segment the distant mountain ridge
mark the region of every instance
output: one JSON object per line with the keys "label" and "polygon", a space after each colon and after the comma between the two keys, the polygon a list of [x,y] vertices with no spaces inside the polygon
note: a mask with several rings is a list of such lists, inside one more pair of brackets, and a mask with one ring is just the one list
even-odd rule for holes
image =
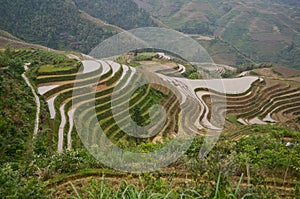
{"label": "distant mountain ridge", "polygon": [[[4,30],[23,41],[41,45],[60,50],[73,50],[87,53],[102,41],[124,30],[133,28],[154,26],[169,27],[191,35],[205,47],[217,63],[237,66],[246,64],[271,62],[279,66],[287,66],[300,69],[300,2],[296,0],[281,1],[277,0],[253,0],[245,1],[227,0],[223,1],[215,0],[95,0],[20,0],[16,1],[0,0],[0,29]],[[208,39],[200,39],[204,34]]]}
{"label": "distant mountain ridge", "polygon": [[[271,62],[279,65],[283,65],[300,69],[300,0],[242,0],[238,1],[234,0],[174,0],[134,0],[140,7],[146,10],[165,24],[170,27],[188,34],[193,34],[208,35],[212,37],[218,37],[231,46],[246,55],[252,60],[259,62]],[[212,43],[205,46],[215,45]],[[212,51],[212,54],[217,53]]]}

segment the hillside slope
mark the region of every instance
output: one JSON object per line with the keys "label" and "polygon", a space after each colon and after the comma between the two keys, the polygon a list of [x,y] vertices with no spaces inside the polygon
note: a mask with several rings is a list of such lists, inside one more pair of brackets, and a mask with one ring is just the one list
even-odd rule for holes
{"label": "hillside slope", "polygon": [[41,45],[28,43],[21,40],[15,37],[7,32],[0,29],[0,48],[4,49],[8,47],[8,46],[15,49],[24,48],[34,48],[44,50],[52,51],[54,50],[47,47]]}
{"label": "hillside slope", "polygon": [[[52,1],[36,0],[25,1],[25,0],[16,1],[0,0],[1,5],[0,10],[0,29],[7,31],[16,37],[27,42],[43,45],[54,49],[65,50],[75,50],[87,53],[98,44],[105,39],[120,31],[121,29],[105,23],[101,24],[97,19],[103,19],[104,22],[115,24],[128,29],[131,28],[145,26],[154,26],[155,24],[146,12],[138,8],[136,4],[130,0],[124,1],[112,1],[102,0],[98,2],[94,1],[88,1],[56,0]],[[86,13],[80,10],[86,10]],[[90,15],[96,18],[93,19]]]}
{"label": "hillside slope", "polygon": [[142,9],[139,8],[136,3],[132,0],[88,0],[90,1],[84,0],[73,0],[78,8],[86,12],[94,17],[98,18],[125,29],[131,29],[140,27],[157,26],[150,17],[148,13]]}
{"label": "hillside slope", "polygon": [[169,26],[176,29],[189,34],[197,34],[215,36],[220,38],[234,47],[246,54],[252,59],[258,62],[272,62],[280,65],[284,65],[297,68],[300,68],[299,62],[300,48],[300,25],[299,20],[300,12],[298,0],[281,1],[275,0],[243,1],[235,1],[231,0],[221,1],[214,0],[210,1],[204,0],[193,1],[183,0],[134,0],[138,5]]}
{"label": "hillside slope", "polygon": [[39,44],[56,49],[68,50],[72,49],[84,52],[87,52],[94,46],[104,39],[112,35],[113,34],[87,20],[81,18],[78,10],[73,2],[69,1],[62,1],[58,0],[50,1],[37,0],[25,1],[24,0],[16,1],[0,0],[1,5],[0,10],[1,15],[0,22],[0,28],[27,42]]}
{"label": "hillside slope", "polygon": [[[32,49],[24,49],[12,50],[8,48],[0,53],[0,105],[1,109],[0,120],[0,185],[0,195],[5,198],[66,198],[73,197],[92,198],[102,193],[107,198],[120,198],[128,193],[128,198],[133,198],[137,195],[159,195],[178,199],[184,194],[191,199],[202,195],[206,198],[214,197],[216,190],[224,195],[215,198],[229,198],[233,196],[232,190],[238,190],[241,185],[241,192],[235,192],[236,198],[247,194],[258,198],[278,196],[285,198],[294,198],[299,195],[300,161],[299,113],[300,109],[299,102],[300,96],[299,81],[288,79],[300,71],[290,70],[290,75],[280,68],[263,68],[253,71],[263,76],[249,78],[259,80],[250,85],[241,77],[238,82],[232,79],[223,80],[227,91],[235,90],[233,85],[250,89],[244,92],[238,88],[238,93],[226,95],[228,112],[224,131],[218,142],[204,161],[198,158],[203,144],[203,134],[199,134],[186,152],[173,164],[156,172],[145,174],[133,174],[116,171],[100,159],[95,159],[83,145],[85,140],[98,141],[100,132],[96,126],[101,126],[108,139],[115,144],[92,145],[86,147],[112,149],[116,145],[124,149],[125,159],[133,160],[133,156],[127,156],[126,151],[142,154],[159,151],[175,140],[179,124],[186,133],[197,129],[193,120],[203,120],[216,111],[223,112],[222,97],[218,91],[206,91],[202,80],[189,80],[194,83],[191,92],[195,92],[204,106],[197,111],[195,104],[188,96],[185,100],[183,107],[189,111],[184,117],[179,103],[183,100],[176,97],[174,93],[163,87],[152,84],[145,85],[136,90],[133,85],[134,81],[143,82],[143,77],[137,73],[137,69],[106,60],[92,60],[79,62],[62,54]],[[154,123],[155,127],[163,127],[156,138],[138,139],[126,133],[128,129],[136,128],[126,121],[131,118],[140,126],[150,123],[149,111],[154,104],[160,104],[165,108],[167,115],[165,126],[160,126],[161,121]],[[26,74],[32,81],[40,95],[41,104],[40,127],[37,137],[32,140],[36,106],[30,89],[21,77],[24,72],[23,63],[31,63]],[[165,74],[165,81],[172,82],[178,73],[182,73],[184,66],[174,68],[174,64],[154,58],[147,63],[158,63],[161,75]],[[267,117],[285,122],[271,125],[256,124],[270,111]],[[87,137],[81,138],[77,131],[82,122],[89,133]],[[215,97],[220,109],[211,109],[210,100]],[[177,89],[188,89],[178,80],[173,82],[179,85]],[[173,155],[172,151],[167,151],[161,161]],[[278,125],[290,126],[299,126],[293,131]],[[251,180],[243,175],[248,169],[251,173]],[[138,158],[138,163],[134,167],[146,164]],[[13,38],[10,34],[0,32],[0,35]],[[122,106],[129,97],[129,107]],[[110,152],[101,156],[109,159]],[[95,110],[95,119],[89,114]],[[115,122],[122,119],[119,127]],[[111,97],[114,91],[119,95]],[[98,188],[104,187],[101,193]],[[82,63],[83,69],[78,70]],[[115,113],[115,108],[121,111]],[[222,183],[219,190],[218,183]]]}

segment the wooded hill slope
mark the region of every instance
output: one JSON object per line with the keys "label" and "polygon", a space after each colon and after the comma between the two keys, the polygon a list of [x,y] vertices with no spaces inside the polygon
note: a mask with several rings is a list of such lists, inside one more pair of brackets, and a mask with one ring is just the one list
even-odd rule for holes
{"label": "wooded hill slope", "polygon": [[75,2],[71,0],[31,0],[27,1],[23,0],[14,1],[0,0],[1,5],[0,10],[0,28],[10,33],[20,39],[30,43],[40,44],[51,48],[63,50],[74,50],[87,53],[100,42],[116,33],[114,29],[99,25],[92,20],[87,19],[87,17],[82,17],[82,11],[78,9],[84,10],[96,17],[103,17],[103,20],[118,25],[123,24],[122,27],[127,28],[131,28],[141,26],[153,26],[154,24],[146,13],[137,7],[135,3],[129,0],[123,1],[82,1],[76,0]]}

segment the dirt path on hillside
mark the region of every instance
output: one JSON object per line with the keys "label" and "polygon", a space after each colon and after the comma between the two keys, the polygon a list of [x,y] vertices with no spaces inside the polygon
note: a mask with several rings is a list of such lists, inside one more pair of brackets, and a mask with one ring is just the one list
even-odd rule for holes
{"label": "dirt path on hillside", "polygon": [[58,152],[61,153],[63,152],[63,148],[64,136],[64,128],[66,124],[66,117],[64,109],[65,108],[65,104],[64,104],[60,107],[59,111],[60,110],[61,117],[61,121],[58,134]]}
{"label": "dirt path on hillside", "polygon": [[23,65],[25,66],[24,67],[25,71],[22,75],[22,77],[25,81],[28,86],[30,87],[33,94],[35,98],[36,107],[37,107],[36,113],[36,117],[34,131],[34,137],[38,134],[39,126],[40,107],[40,100],[38,96],[35,91],[34,87],[31,84],[29,80],[26,76],[26,71],[28,71],[28,67],[30,64],[28,63]]}

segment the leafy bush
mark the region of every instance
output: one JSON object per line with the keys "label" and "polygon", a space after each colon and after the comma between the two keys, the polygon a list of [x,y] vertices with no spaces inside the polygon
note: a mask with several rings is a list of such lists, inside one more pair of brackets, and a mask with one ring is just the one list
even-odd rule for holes
{"label": "leafy bush", "polygon": [[192,72],[194,73],[190,74],[188,78],[191,79],[198,79],[199,77],[198,73],[196,72]]}
{"label": "leafy bush", "polygon": [[154,57],[156,54],[154,53],[142,53],[140,54],[135,57],[134,56],[133,62],[144,61],[151,61]]}
{"label": "leafy bush", "polygon": [[84,163],[83,159],[78,151],[66,151],[66,152],[58,154],[56,154],[51,157],[50,156],[50,161],[49,166],[51,170],[57,173],[70,173],[75,171],[83,167],[83,163]]}
{"label": "leafy bush", "polygon": [[24,198],[30,198],[35,199],[48,198],[45,187],[40,181],[34,178],[23,178],[19,170],[12,168],[15,166],[11,164],[4,164],[4,165],[0,167],[0,192],[1,198],[17,198],[15,199]]}

